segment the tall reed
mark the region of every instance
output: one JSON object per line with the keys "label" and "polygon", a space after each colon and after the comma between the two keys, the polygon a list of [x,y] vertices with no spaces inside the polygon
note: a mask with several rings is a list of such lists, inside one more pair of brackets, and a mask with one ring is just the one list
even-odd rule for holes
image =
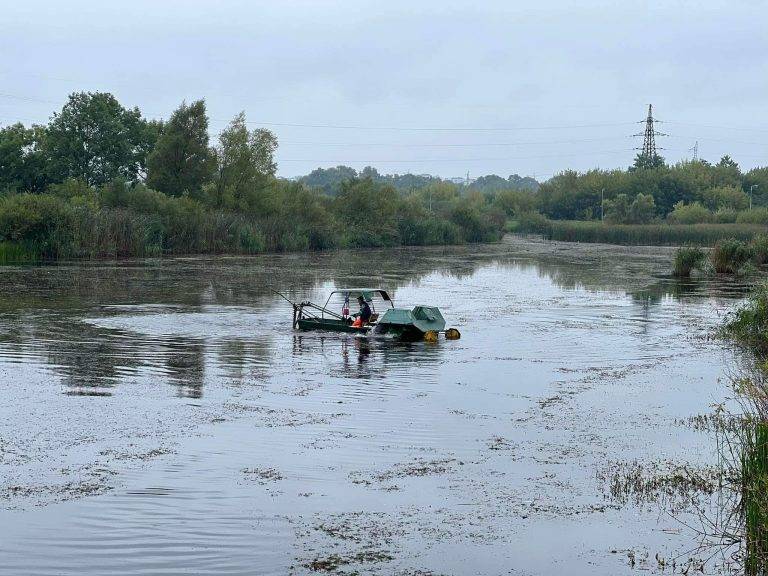
{"label": "tall reed", "polygon": [[702,246],[712,246],[720,240],[731,238],[748,241],[759,234],[766,233],[766,227],[754,224],[693,224],[689,225],[661,224],[633,225],[613,224],[591,221],[557,221],[549,220],[543,231],[544,235],[551,240],[592,243],[601,243],[625,245],[664,245],[681,246],[687,244],[694,244]]}

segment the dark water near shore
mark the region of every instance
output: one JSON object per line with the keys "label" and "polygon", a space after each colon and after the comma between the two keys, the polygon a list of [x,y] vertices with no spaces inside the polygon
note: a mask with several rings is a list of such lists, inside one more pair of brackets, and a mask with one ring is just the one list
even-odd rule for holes
{"label": "dark water near shore", "polygon": [[[626,472],[660,475],[682,466],[705,473],[717,460],[714,434],[697,423],[730,395],[724,377],[732,353],[710,335],[745,287],[718,279],[681,284],[667,277],[672,251],[553,243],[509,238],[501,245],[240,258],[196,258],[0,269],[0,574],[311,574],[334,568],[336,573],[425,574],[623,574],[641,568],[661,573],[658,556],[668,562],[694,546],[695,535],[684,524],[695,516],[691,498],[704,508],[717,505],[708,494],[635,492],[624,484]],[[316,302],[336,286],[371,284],[389,288],[398,304],[434,303],[462,334],[462,340],[404,344],[389,340],[291,331],[289,306],[269,290]]]}

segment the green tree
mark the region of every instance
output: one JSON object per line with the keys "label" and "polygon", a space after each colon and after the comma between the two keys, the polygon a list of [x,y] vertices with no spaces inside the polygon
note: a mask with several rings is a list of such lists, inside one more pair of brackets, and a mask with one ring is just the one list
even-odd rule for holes
{"label": "green tree", "polygon": [[0,191],[15,191],[42,192],[47,186],[45,153],[42,149],[45,136],[45,128],[41,126],[26,127],[18,123],[0,129]]}
{"label": "green tree", "polygon": [[147,184],[152,188],[172,196],[190,195],[194,197],[200,195],[203,185],[213,180],[216,167],[216,159],[214,151],[209,147],[208,122],[204,100],[200,100],[188,105],[184,102],[172,115],[170,119],[165,125],[148,160]]}
{"label": "green tree", "polygon": [[709,209],[713,211],[720,209],[743,210],[749,206],[749,198],[747,194],[739,188],[732,186],[721,186],[709,189],[704,191],[702,195],[704,205]]}
{"label": "green tree", "polygon": [[768,167],[759,167],[751,170],[744,175],[742,186],[745,192],[752,194],[753,201],[753,205],[758,206],[763,206],[768,204]]}
{"label": "green tree", "polygon": [[356,179],[341,183],[341,190],[334,203],[335,212],[341,216],[344,224],[344,233],[350,246],[391,246],[399,243],[397,221],[397,211],[400,198],[396,190],[391,186],[374,183],[371,179]]}
{"label": "green tree", "polygon": [[739,166],[731,157],[725,154],[720,160],[712,169],[712,186],[730,186],[741,187],[742,175]]}
{"label": "green tree", "polygon": [[700,203],[696,202],[686,205],[681,201],[676,204],[673,211],[666,217],[668,221],[675,224],[693,224],[711,222],[713,218],[713,214],[709,211]]}
{"label": "green tree", "polygon": [[342,184],[357,178],[357,171],[351,167],[345,166],[339,166],[326,169],[320,168],[314,170],[309,174],[301,178],[300,181],[310,188],[317,189],[328,195],[335,196],[341,191]]}
{"label": "green tree", "polygon": [[636,224],[645,224],[649,223],[655,218],[656,210],[654,199],[652,195],[640,193],[636,196],[629,208],[627,223]]}
{"label": "green tree", "polygon": [[122,107],[112,94],[96,92],[72,93],[60,113],[54,113],[45,137],[45,147],[49,163],[49,172],[54,181],[60,182],[68,178],[80,179],[91,185],[100,185],[119,177],[136,181],[145,166],[147,153],[153,144],[153,130],[149,130],[137,107],[131,110]]}
{"label": "green tree", "polygon": [[605,200],[604,204],[605,220],[612,223],[625,223],[629,220],[630,204],[629,197],[625,194],[619,194],[614,198],[609,200]]}
{"label": "green tree", "polygon": [[274,153],[277,147],[277,140],[273,133],[264,129],[247,130],[245,114],[241,112],[220,135],[220,143],[217,149],[218,171],[216,186],[216,205],[227,204],[244,208],[253,207],[255,194],[276,171]]}
{"label": "green tree", "polygon": [[650,170],[665,167],[664,158],[657,154],[651,156],[642,153],[638,153],[633,164],[630,168],[629,171],[644,170]]}

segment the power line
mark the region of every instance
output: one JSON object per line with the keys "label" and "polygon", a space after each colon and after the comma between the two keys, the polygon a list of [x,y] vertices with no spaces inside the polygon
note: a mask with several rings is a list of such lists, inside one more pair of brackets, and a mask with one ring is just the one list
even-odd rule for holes
{"label": "power line", "polygon": [[527,156],[511,156],[492,158],[438,158],[416,159],[411,158],[405,159],[312,159],[279,158],[279,162],[333,163],[338,164],[351,164],[368,163],[372,164],[381,163],[417,163],[440,162],[458,162],[501,161],[531,159],[552,158],[570,156],[578,156],[600,154],[621,154],[633,151],[635,148],[626,148],[628,149],[593,151],[584,151],[576,153],[554,154]]}
{"label": "power line", "polygon": [[393,143],[371,142],[326,142],[304,141],[281,141],[280,145],[336,146],[343,147],[348,146],[355,147],[368,146],[379,147],[449,147],[507,147],[529,145],[570,144],[574,143],[597,142],[625,140],[629,137],[621,136],[619,137],[596,138],[586,139],[556,140],[540,141],[527,141],[492,143]]}

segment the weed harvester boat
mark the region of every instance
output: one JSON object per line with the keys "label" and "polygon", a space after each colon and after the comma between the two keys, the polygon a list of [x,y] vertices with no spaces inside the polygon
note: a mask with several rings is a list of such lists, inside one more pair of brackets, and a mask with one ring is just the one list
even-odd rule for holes
{"label": "weed harvester boat", "polygon": [[[332,291],[323,306],[307,301],[297,303],[290,300],[281,293],[275,292],[289,302],[293,308],[293,328],[304,331],[321,330],[325,331],[362,334],[370,333],[393,336],[399,339],[412,341],[419,340],[436,341],[441,332],[448,339],[460,339],[460,332],[454,328],[445,329],[446,323],[439,309],[433,306],[417,305],[411,309],[395,308],[394,303],[386,290],[379,288],[344,288]],[[372,314],[369,321],[363,324],[350,313],[350,301],[355,301],[360,297],[370,306]],[[331,301],[335,297],[343,301],[340,312],[330,309]],[[377,301],[380,309],[385,309],[382,314],[376,310]]]}

